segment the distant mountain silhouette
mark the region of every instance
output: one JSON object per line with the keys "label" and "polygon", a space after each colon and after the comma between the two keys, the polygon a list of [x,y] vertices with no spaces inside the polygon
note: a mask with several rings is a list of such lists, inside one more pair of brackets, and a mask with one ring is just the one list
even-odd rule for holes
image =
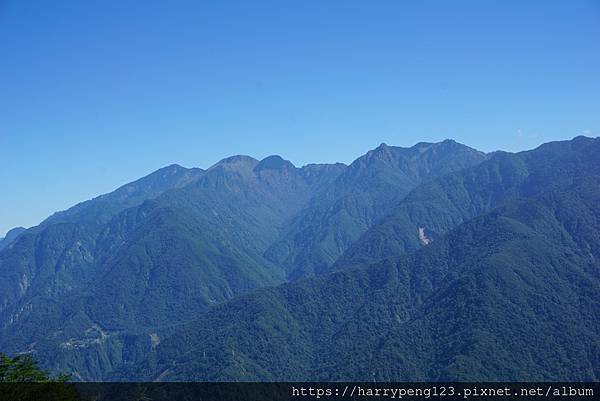
{"label": "distant mountain silhouette", "polygon": [[580,137],[515,154],[500,152],[488,155],[450,140],[404,148],[382,144],[349,164],[313,164],[298,168],[277,154],[260,160],[241,155],[224,159],[206,170],[169,166],[106,194],[49,217],[38,226],[21,232],[0,253],[0,350],[6,353],[33,353],[44,368],[70,373],[80,380],[600,380],[599,322],[600,183],[600,140]]}

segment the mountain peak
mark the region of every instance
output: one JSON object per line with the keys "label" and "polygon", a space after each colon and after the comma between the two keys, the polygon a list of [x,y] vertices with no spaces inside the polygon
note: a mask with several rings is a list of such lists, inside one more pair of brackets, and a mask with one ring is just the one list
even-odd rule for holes
{"label": "mountain peak", "polygon": [[296,168],[290,161],[284,159],[278,155],[271,155],[261,160],[255,168],[255,171],[268,170],[278,170],[286,168]]}
{"label": "mountain peak", "polygon": [[161,168],[156,171],[157,172],[168,172],[175,173],[182,170],[188,170],[188,169],[178,164],[175,163]]}
{"label": "mountain peak", "polygon": [[252,170],[259,162],[259,161],[250,156],[244,155],[235,155],[223,159],[211,166],[208,170],[212,170],[218,167],[224,168],[228,170],[245,170],[247,169]]}
{"label": "mountain peak", "polygon": [[11,229],[7,232],[4,238],[6,239],[13,238],[20,234],[21,233],[27,229],[24,227],[19,226]]}
{"label": "mountain peak", "polygon": [[26,231],[26,228],[22,227],[16,227],[14,228],[9,230],[6,234],[4,238],[0,238],[0,250],[1,250],[6,247],[16,239],[19,235],[25,231]]}
{"label": "mountain peak", "polygon": [[462,147],[467,148],[469,147],[456,141],[448,138],[449,139],[444,139],[444,140],[433,145],[437,145],[438,147],[449,148],[457,148]]}
{"label": "mountain peak", "polygon": [[374,157],[372,156],[380,157],[389,153],[393,151],[396,147],[392,146],[390,146],[384,142],[383,141],[380,145],[373,149],[367,152],[364,156],[365,156]]}

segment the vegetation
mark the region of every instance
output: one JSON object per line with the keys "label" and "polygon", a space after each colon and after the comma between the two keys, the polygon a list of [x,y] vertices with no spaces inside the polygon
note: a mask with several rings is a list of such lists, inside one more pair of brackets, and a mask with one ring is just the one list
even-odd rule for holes
{"label": "vegetation", "polygon": [[600,174],[600,164],[597,159],[600,152],[600,140],[581,137],[569,141],[545,144],[534,150],[514,154],[502,152],[495,153],[490,159],[478,165],[430,181],[416,188],[401,201],[384,217],[379,220],[336,261],[335,270],[375,262],[384,258],[413,251],[422,247],[416,234],[423,227],[430,238],[435,238],[444,234],[461,223],[483,214],[513,199],[520,198],[530,198],[550,189],[563,187],[579,177]]}
{"label": "vegetation", "polygon": [[12,358],[4,354],[0,353],[0,383],[16,383],[31,382],[35,383],[52,382],[59,382],[63,383],[69,380],[71,376],[62,374],[56,377],[52,377],[38,367],[38,363],[29,355],[19,355]]}
{"label": "vegetation", "polygon": [[283,236],[267,250],[266,255],[273,262],[284,267],[288,278],[292,280],[330,272],[333,264],[370,226],[387,212],[408,193],[417,186],[432,179],[479,164],[487,158],[485,154],[450,140],[439,143],[420,143],[410,148],[404,148],[382,145],[354,161],[330,186],[313,198],[309,207],[297,214]]}
{"label": "vegetation", "polygon": [[471,381],[564,380],[597,381],[600,377],[600,273],[598,240],[600,233],[600,177],[588,177],[562,189],[542,194],[534,200],[516,200],[463,224],[416,253],[379,262],[373,265],[274,288],[260,290],[216,307],[163,342],[158,350],[158,357],[147,366],[165,380],[364,380],[369,377],[378,381],[399,380],[467,380]]}
{"label": "vegetation", "polygon": [[[138,182],[54,216],[41,225],[23,233],[10,249],[0,252],[0,319],[3,328],[0,337],[0,346],[12,353],[35,351],[44,367],[59,365],[74,373],[74,378],[101,378],[116,365],[131,362],[151,349],[154,341],[160,341],[164,327],[191,320],[211,306],[260,286],[278,284],[285,280],[285,273],[263,256],[264,250],[278,237],[281,225],[306,204],[314,192],[334,179],[344,167],[343,165],[294,167],[289,163],[267,160],[263,163],[248,157],[234,157],[222,161],[183,186],[181,179],[187,180],[189,173],[178,168],[161,170]],[[167,172],[174,182],[162,179]]]}
{"label": "vegetation", "polygon": [[[76,206],[20,234],[0,255],[0,347],[12,354],[34,353],[43,368],[70,372],[74,380],[410,380],[599,380],[599,298],[600,222],[599,214],[600,139],[577,138],[517,154],[499,153],[488,156],[451,141],[404,149],[382,145],[349,165],[310,165],[299,169],[276,155],[260,161],[244,156],[229,157],[206,171],[169,167],[109,194]],[[419,241],[420,231],[432,242]]]}
{"label": "vegetation", "polygon": [[53,377],[39,368],[37,362],[29,355],[19,355],[12,358],[4,354],[0,353],[0,400],[21,401],[42,401],[46,400],[59,401],[74,401],[80,399],[79,395],[75,388],[65,383],[71,378],[67,375],[60,375]]}

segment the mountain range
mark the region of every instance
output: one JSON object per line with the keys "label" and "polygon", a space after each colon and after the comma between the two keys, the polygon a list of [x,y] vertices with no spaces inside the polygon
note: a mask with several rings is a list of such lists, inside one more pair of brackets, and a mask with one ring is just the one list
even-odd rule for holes
{"label": "mountain range", "polygon": [[484,153],[450,140],[404,148],[382,144],[349,164],[311,164],[300,168],[276,155],[259,161],[248,156],[232,156],[204,170],[171,165],[116,190],[53,215],[37,226],[0,241],[0,350],[8,354],[29,353],[52,371],[70,373],[76,380],[262,381],[335,380],[600,380],[600,139],[578,137],[568,141],[548,143],[530,151]]}

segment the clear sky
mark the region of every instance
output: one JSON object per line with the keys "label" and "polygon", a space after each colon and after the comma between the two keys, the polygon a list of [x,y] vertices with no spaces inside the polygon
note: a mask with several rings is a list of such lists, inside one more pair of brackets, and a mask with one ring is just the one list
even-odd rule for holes
{"label": "clear sky", "polygon": [[246,153],[258,158],[277,153],[299,165],[314,162],[350,161],[382,142],[400,146],[450,138],[485,151],[529,149],[545,141],[570,138],[581,134],[600,136],[600,4],[598,0],[400,1],[369,0],[183,1],[121,0],[83,1],[0,0],[0,236],[11,227],[36,225],[49,214],[115,188],[170,163],[206,168],[225,156]]}

